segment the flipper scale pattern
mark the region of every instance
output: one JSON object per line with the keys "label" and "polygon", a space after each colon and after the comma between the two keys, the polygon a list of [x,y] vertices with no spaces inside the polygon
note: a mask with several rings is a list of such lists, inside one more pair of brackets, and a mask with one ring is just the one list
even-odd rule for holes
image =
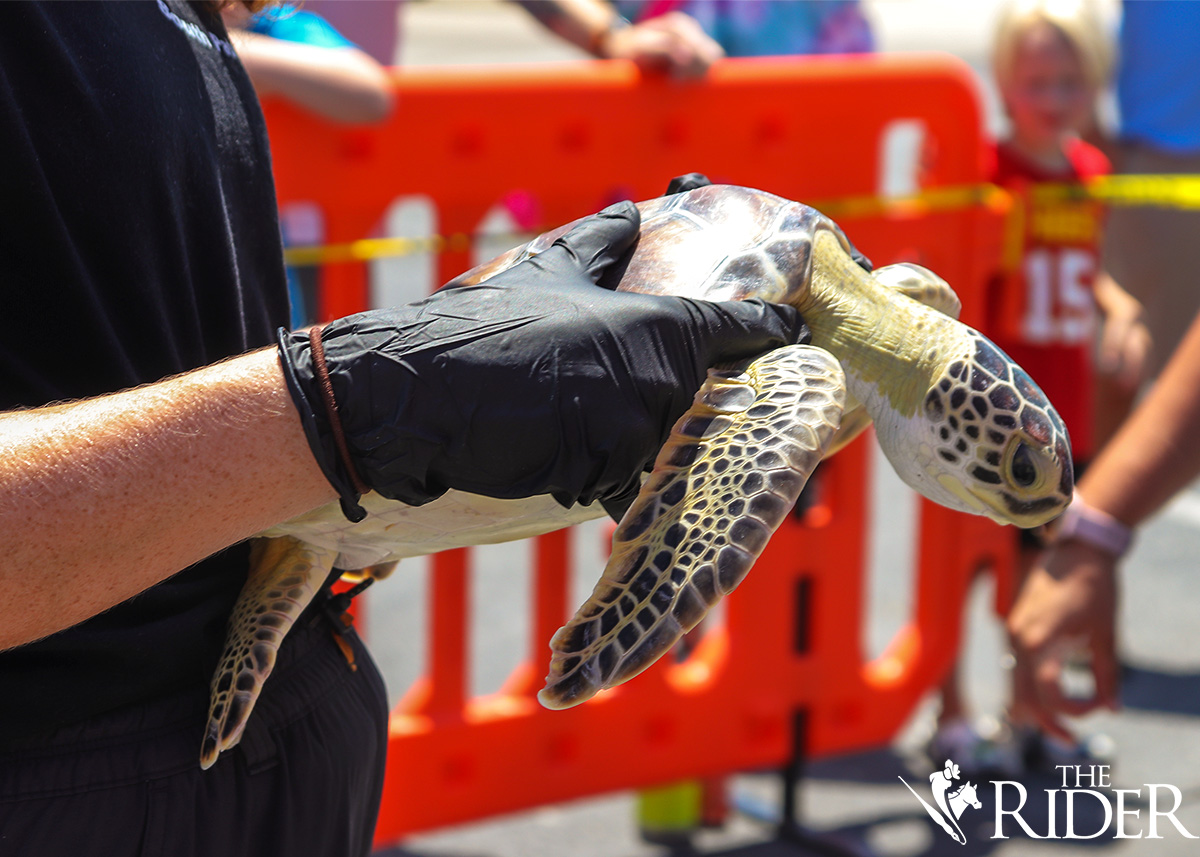
{"label": "flipper scale pattern", "polygon": [[331,573],[336,553],[287,537],[257,540],[252,548],[251,571],[228,623],[225,644],[220,663],[211,681],[209,717],[201,752],[201,767],[206,770],[215,763],[220,753],[238,744],[265,682],[272,672],[283,639]]}
{"label": "flipper scale pattern", "polygon": [[603,575],[589,599],[551,641],[552,658],[546,687],[538,694],[543,705],[557,709],[580,704],[600,690],[626,681],[650,666],[741,582],[794,502],[838,428],[845,401],[845,382],[838,360],[820,348],[799,345],[778,349],[754,361],[745,371],[711,371],[688,412],[677,422],[640,493],[615,532],[612,554]]}

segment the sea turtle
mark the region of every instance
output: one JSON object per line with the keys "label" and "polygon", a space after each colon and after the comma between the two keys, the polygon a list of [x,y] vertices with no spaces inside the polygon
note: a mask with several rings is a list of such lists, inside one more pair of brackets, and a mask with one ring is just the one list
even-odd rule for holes
{"label": "sea turtle", "polygon": [[[1058,416],[1029,376],[981,334],[957,321],[958,299],[944,281],[916,265],[894,265],[868,274],[848,256],[848,242],[836,224],[809,207],[755,189],[709,186],[639,204],[643,223],[635,250],[613,278],[620,289],[721,300],[754,297],[796,305],[812,330],[812,344],[781,347],[741,366],[714,368],[658,455],[654,468],[615,531],[612,556],[593,594],[553,639],[549,677],[538,698],[549,708],[568,708],[648,667],[743,578],[821,460],[873,420],[880,444],[900,476],[917,491],[943,505],[1029,528],[1059,515],[1072,496],[1073,478],[1067,434]],[[213,679],[210,721],[201,752],[204,768],[238,740],[284,635],[333,569],[356,570],[453,547],[509,540],[538,534],[602,515],[599,504],[565,509],[548,496],[502,501],[452,490],[427,506],[412,507],[371,494],[363,498],[367,519],[351,525],[334,502],[272,529],[255,546],[249,579],[231,617],[225,653]],[[446,287],[476,284],[549,247],[569,227],[562,227],[461,276]]]}

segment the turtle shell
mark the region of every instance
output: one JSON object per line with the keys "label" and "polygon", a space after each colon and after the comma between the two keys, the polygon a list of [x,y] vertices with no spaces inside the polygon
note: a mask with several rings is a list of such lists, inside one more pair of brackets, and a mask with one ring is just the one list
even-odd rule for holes
{"label": "turtle shell", "polygon": [[[717,300],[757,298],[780,303],[794,303],[808,283],[814,235],[826,228],[840,234],[835,224],[812,208],[763,191],[736,186],[714,185],[638,203],[641,219],[640,234],[632,254],[607,272],[600,284],[626,291]],[[447,287],[477,284],[545,250],[580,221],[547,232],[450,282]]]}

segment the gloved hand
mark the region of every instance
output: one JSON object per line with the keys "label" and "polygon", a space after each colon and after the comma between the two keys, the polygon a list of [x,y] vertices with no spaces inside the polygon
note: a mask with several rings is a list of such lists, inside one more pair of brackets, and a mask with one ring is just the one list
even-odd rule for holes
{"label": "gloved hand", "polygon": [[503,499],[549,493],[564,506],[601,500],[624,506],[637,492],[640,477],[691,400],[711,365],[745,358],[800,339],[808,333],[794,308],[753,301],[720,303],[610,291],[596,285],[604,270],[632,246],[641,219],[635,205],[626,201],[585,220],[546,251],[478,285],[444,289],[415,304],[360,313],[328,324],[314,338],[312,331],[280,332],[279,345],[287,381],[315,457],[342,499],[343,511],[354,521],[364,516],[356,500],[368,490],[418,506],[453,488]]}
{"label": "gloved hand", "polygon": [[[711,180],[703,174],[698,172],[693,172],[671,178],[665,195],[672,195],[711,185]],[[873,263],[856,248],[847,236],[847,241],[850,246],[850,256],[859,266],[869,273],[873,271]]]}

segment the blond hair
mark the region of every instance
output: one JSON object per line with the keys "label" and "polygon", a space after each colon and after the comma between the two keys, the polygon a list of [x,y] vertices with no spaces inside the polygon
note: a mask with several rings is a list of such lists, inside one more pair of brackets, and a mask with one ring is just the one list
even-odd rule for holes
{"label": "blond hair", "polygon": [[1114,48],[1112,40],[1106,30],[1095,0],[1014,0],[1002,9],[994,34],[992,57],[994,75],[997,84],[1003,88],[1011,78],[1018,42],[1023,34],[1038,24],[1048,24],[1056,29],[1067,41],[1079,57],[1089,83],[1099,90],[1108,84],[1114,62]]}

